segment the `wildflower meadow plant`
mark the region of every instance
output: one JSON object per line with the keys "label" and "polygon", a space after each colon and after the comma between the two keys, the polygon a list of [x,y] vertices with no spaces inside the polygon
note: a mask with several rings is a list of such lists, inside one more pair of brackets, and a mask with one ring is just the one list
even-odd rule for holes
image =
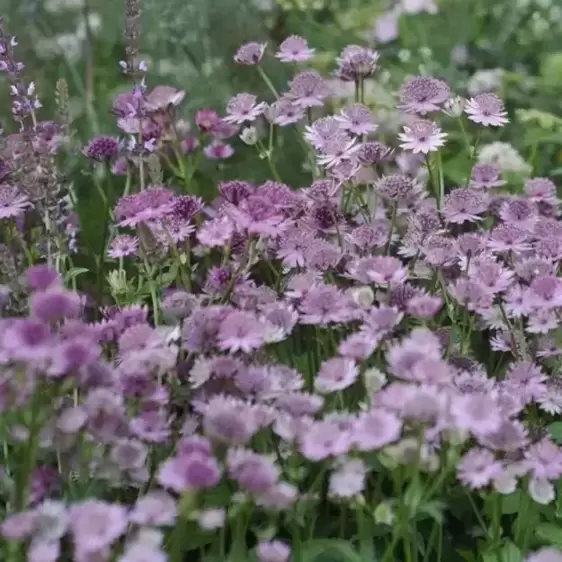
{"label": "wildflower meadow plant", "polygon": [[[504,179],[500,165],[479,159],[479,151],[510,118],[496,94],[479,94],[461,102],[463,111],[448,111],[454,91],[440,78],[409,76],[395,98],[404,121],[401,133],[381,136],[374,110],[365,103],[365,85],[385,63],[376,51],[356,44],[345,47],[333,65],[335,77],[354,86],[355,102],[341,107],[333,100],[328,79],[305,65],[315,56],[315,47],[299,36],[289,36],[278,46],[250,41],[233,54],[235,62],[262,78],[267,94],[236,93],[221,112],[203,107],[186,121],[180,114],[185,91],[162,85],[151,86],[148,66],[140,58],[140,0],[126,0],[126,59],[120,63],[132,86],[114,100],[115,132],[90,139],[76,157],[103,172],[96,188],[103,206],[102,245],[96,253],[95,288],[79,283],[84,272],[76,264],[85,250],[77,216],[79,197],[58,171],[57,155],[69,145],[68,121],[41,121],[39,96],[16,57],[17,40],[0,33],[0,67],[11,89],[15,132],[2,134],[0,192],[2,272],[0,350],[0,558],[9,562],[181,562],[192,559],[213,561],[308,562],[327,555],[351,562],[443,560],[557,562],[561,560],[562,390],[560,372],[562,224],[555,184],[547,177]],[[272,176],[258,186],[242,178],[202,187],[197,174],[202,162],[226,160],[238,150],[257,150]],[[303,147],[300,165],[310,178],[305,186],[288,186],[278,162],[285,132]],[[293,66],[295,75],[283,89],[268,77],[262,61]],[[462,181],[454,184],[444,172],[449,158],[466,153]]]}

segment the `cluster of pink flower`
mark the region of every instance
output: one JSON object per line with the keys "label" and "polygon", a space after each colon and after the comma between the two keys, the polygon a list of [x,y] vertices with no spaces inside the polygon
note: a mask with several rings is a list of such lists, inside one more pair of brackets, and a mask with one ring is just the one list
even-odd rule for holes
{"label": "cluster of pink flower", "polygon": [[[375,140],[377,120],[362,98],[364,82],[378,70],[378,52],[351,44],[337,58],[336,77],[356,85],[357,101],[331,116],[317,115],[331,96],[327,81],[314,70],[299,71],[279,96],[260,66],[267,45],[253,42],[240,47],[235,62],[257,67],[278,99],[269,104],[246,92],[230,99],[224,118],[211,110],[200,110],[195,117],[199,137],[189,137],[175,110],[185,94],[162,85],[147,94],[143,84],[115,100],[114,109],[126,141],[105,137],[94,138],[84,153],[127,176],[127,192],[116,202],[109,256],[119,260],[117,283],[135,269],[140,287],[113,291],[119,305],[104,310],[104,320],[93,323],[82,319],[83,301],[46,265],[28,270],[29,318],[3,319],[0,337],[0,413],[6,483],[9,509],[0,530],[15,552],[27,540],[30,561],[56,562],[70,537],[76,562],[117,560],[124,562],[179,560],[190,547],[184,536],[196,524],[204,533],[232,525],[232,550],[245,549],[249,520],[268,513],[275,528],[258,535],[257,556],[261,562],[285,562],[292,555],[285,536],[298,548],[305,530],[312,537],[326,533],[314,526],[319,502],[356,513],[347,527],[372,546],[374,524],[391,526],[386,553],[391,557],[401,537],[407,550],[420,512],[460,489],[471,498],[475,490],[494,498],[520,493],[528,505],[553,503],[562,474],[562,449],[545,433],[546,422],[562,411],[562,385],[555,371],[561,351],[556,342],[562,313],[562,282],[557,276],[562,256],[562,227],[555,185],[547,178],[528,179],[519,195],[510,194],[497,166],[471,163],[464,186],[446,185],[439,156],[448,139],[438,122],[452,95],[448,85],[433,77],[410,77],[398,95],[407,122],[393,147]],[[212,203],[188,193],[200,139],[210,139],[203,153],[223,159],[230,149],[223,141],[264,117],[271,128],[296,126],[307,142],[314,175],[309,186],[295,190],[277,180],[256,185],[240,180],[222,182]],[[501,99],[484,93],[464,102],[457,119],[468,119],[478,127],[501,127],[509,121]],[[304,39],[294,36],[283,42],[275,56],[284,63],[303,63],[315,55]],[[162,167],[184,181],[183,194],[149,178],[146,163],[154,155],[162,157]],[[0,189],[4,218],[17,216],[28,202],[9,186]],[[528,562],[560,562],[562,553],[546,549],[529,556]],[[119,301],[123,293],[138,295],[148,285],[153,305]],[[422,154],[414,169],[399,163],[405,153]],[[517,547],[529,548],[518,518]],[[375,174],[371,182],[361,182],[367,169]],[[429,182],[415,172],[425,164]],[[136,490],[134,501],[125,502],[129,489]],[[225,532],[217,539],[224,550]]]}

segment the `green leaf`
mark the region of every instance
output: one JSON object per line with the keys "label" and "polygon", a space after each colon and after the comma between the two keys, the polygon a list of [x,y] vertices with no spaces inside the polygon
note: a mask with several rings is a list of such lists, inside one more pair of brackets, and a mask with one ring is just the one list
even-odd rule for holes
{"label": "green leaf", "polygon": [[65,275],[65,283],[68,283],[80,275],[89,271],[87,268],[79,267],[74,267],[69,270]]}
{"label": "green leaf", "polygon": [[550,424],[548,428],[548,430],[552,439],[558,443],[562,443],[562,422],[555,422],[551,424]]}
{"label": "green leaf", "polygon": [[494,549],[488,552],[483,554],[483,562],[521,562],[522,558],[521,552],[517,546],[510,542],[508,542],[499,548]]}
{"label": "green leaf", "polygon": [[311,562],[325,562],[337,560],[341,562],[364,562],[361,557],[350,545],[347,541],[339,539],[318,539],[309,541],[302,545],[301,552],[301,559]]}
{"label": "green leaf", "polygon": [[562,547],[562,529],[559,525],[548,523],[544,523],[538,525],[535,530],[536,537],[552,545]]}

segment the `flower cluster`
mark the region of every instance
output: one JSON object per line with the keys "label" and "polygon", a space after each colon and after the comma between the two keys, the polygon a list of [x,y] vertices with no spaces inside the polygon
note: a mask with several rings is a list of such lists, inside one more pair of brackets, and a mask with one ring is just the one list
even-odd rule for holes
{"label": "flower cluster", "polygon": [[[378,139],[379,123],[364,97],[364,85],[379,70],[380,53],[357,44],[345,47],[333,65],[336,78],[355,87],[356,101],[329,114],[330,84],[318,71],[298,68],[284,91],[278,91],[261,66],[269,45],[253,41],[240,47],[233,60],[262,77],[271,94],[268,100],[244,91],[230,98],[223,115],[204,107],[193,116],[194,136],[177,111],[186,93],[163,85],[148,91],[136,50],[130,44],[124,68],[135,80],[133,91],[116,97],[113,108],[121,137],[96,136],[83,151],[108,177],[125,175],[124,188],[114,200],[101,188],[106,214],[97,275],[110,304],[65,287],[73,272],[57,259],[40,265],[31,253],[25,277],[26,314],[3,318],[0,332],[1,552],[8,560],[99,562],[183,561],[191,550],[222,559],[246,560],[251,549],[260,562],[282,562],[316,557],[323,541],[339,533],[338,547],[352,559],[411,560],[471,541],[485,542],[490,554],[535,562],[560,561],[562,553],[541,543],[558,512],[562,451],[554,421],[562,412],[559,335],[562,318],[562,226],[555,183],[544,177],[527,178],[516,193],[498,165],[477,160],[479,138],[508,123],[506,108],[496,94],[479,94],[461,103],[461,111],[450,115],[451,88],[441,79],[424,76],[407,77],[397,96],[404,126],[395,138]],[[196,187],[200,155],[222,160],[234,152],[226,142],[247,124],[270,130],[267,149],[256,130],[256,145],[274,178],[257,184],[240,179],[219,182],[215,196]],[[295,189],[283,182],[284,171],[276,166],[277,132],[290,127],[300,136],[311,175],[308,185]],[[15,242],[19,242],[17,223],[32,201],[5,173],[0,181],[0,220]],[[448,127],[455,118],[465,134],[469,153],[460,183],[445,175],[443,147],[456,143]],[[316,54],[302,37],[290,36],[273,55],[282,63],[301,65]],[[131,22],[139,13],[132,0],[127,13]]]}

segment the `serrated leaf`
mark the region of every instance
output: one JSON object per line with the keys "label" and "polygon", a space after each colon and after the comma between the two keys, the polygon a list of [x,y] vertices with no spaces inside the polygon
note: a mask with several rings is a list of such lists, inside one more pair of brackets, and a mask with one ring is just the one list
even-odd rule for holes
{"label": "serrated leaf", "polygon": [[64,278],[66,283],[70,282],[71,281],[80,275],[89,271],[87,268],[75,267],[73,268],[72,268],[65,274]]}
{"label": "serrated leaf", "polygon": [[562,547],[562,529],[559,525],[548,523],[543,523],[536,526],[535,533],[536,537],[550,544],[555,546]]}

